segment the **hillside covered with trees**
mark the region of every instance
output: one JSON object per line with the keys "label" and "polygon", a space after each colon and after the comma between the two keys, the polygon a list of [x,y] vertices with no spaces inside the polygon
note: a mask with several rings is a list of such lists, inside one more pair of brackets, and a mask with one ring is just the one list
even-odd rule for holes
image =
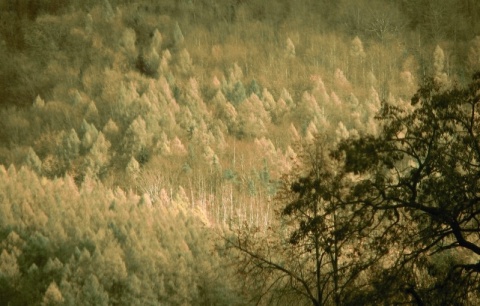
{"label": "hillside covered with trees", "polygon": [[145,0],[60,1],[56,0],[0,0],[0,305],[372,305],[377,304],[470,305],[479,303],[480,134],[478,102],[480,58],[480,4],[472,0],[371,1]]}

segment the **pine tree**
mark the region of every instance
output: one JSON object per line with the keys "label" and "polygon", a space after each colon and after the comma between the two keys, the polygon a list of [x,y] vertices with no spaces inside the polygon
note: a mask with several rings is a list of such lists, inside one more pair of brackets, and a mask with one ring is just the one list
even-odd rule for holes
{"label": "pine tree", "polygon": [[226,91],[226,96],[229,102],[230,101],[234,106],[238,107],[247,97],[246,96],[246,91],[242,82],[238,81],[233,85],[233,88],[227,92]]}
{"label": "pine tree", "polygon": [[256,95],[263,101],[265,110],[270,111],[271,111],[276,107],[276,103],[274,98],[272,94],[269,92],[267,88],[264,88],[262,91],[261,95]]}
{"label": "pine tree", "polygon": [[370,94],[365,104],[366,104],[365,110],[366,116],[366,117],[367,122],[369,118],[374,118],[380,110],[381,108],[381,101],[378,92],[372,87],[370,90]]}
{"label": "pine tree", "polygon": [[172,57],[170,52],[167,48],[167,50],[164,50],[162,53],[160,64],[160,68],[159,69],[160,75],[168,75],[171,73],[169,64],[170,64]]}
{"label": "pine tree", "polygon": [[228,129],[229,133],[234,133],[236,129],[237,119],[238,114],[236,109],[231,103],[227,101],[221,91],[218,91],[214,98],[212,102],[215,106],[215,115],[225,123]]}
{"label": "pine tree", "polygon": [[168,139],[167,135],[162,130],[162,132],[156,143],[155,147],[155,151],[157,151],[160,155],[167,156],[171,155],[172,153],[172,151],[170,147],[170,142]]}
{"label": "pine tree", "polygon": [[276,124],[280,124],[283,122],[284,118],[289,112],[289,108],[285,101],[281,98],[275,103],[275,108],[271,111],[272,122]]}
{"label": "pine tree", "polygon": [[364,76],[364,68],[362,67],[366,57],[366,54],[363,47],[363,43],[362,42],[358,36],[356,36],[352,41],[351,43],[350,54],[352,56],[354,64],[353,67],[354,72],[353,73],[353,82],[357,84],[357,74],[361,67],[362,73],[362,79]]}
{"label": "pine tree", "polygon": [[480,69],[480,36],[476,36],[475,38],[471,40],[469,50],[468,48],[467,61],[468,61],[467,70],[472,74]]}
{"label": "pine tree", "polygon": [[230,84],[234,84],[238,82],[242,82],[244,78],[243,71],[241,67],[239,66],[237,62],[235,62],[231,68],[230,68],[228,76],[228,81]]}
{"label": "pine tree", "polygon": [[103,134],[112,142],[115,142],[117,139],[119,135],[119,129],[116,123],[110,118],[102,130]]}
{"label": "pine tree", "polygon": [[374,71],[369,71],[366,78],[367,80],[367,86],[374,87],[374,88],[378,85],[378,81],[377,78],[373,72]]}
{"label": "pine tree", "polygon": [[75,130],[71,129],[67,134],[64,134],[62,141],[60,145],[57,149],[57,153],[63,162],[68,165],[72,163],[79,155],[81,142]]}
{"label": "pine tree", "polygon": [[264,161],[271,165],[276,163],[277,157],[278,159],[277,152],[275,146],[271,140],[265,137],[260,137],[262,138],[257,138],[254,140],[254,144],[259,153],[264,156]]}
{"label": "pine tree", "polygon": [[140,165],[136,159],[132,156],[129,161],[125,169],[128,176],[133,179],[136,179],[140,173]]}
{"label": "pine tree", "polygon": [[353,57],[361,62],[365,59],[366,55],[365,50],[364,52],[363,44],[359,37],[357,36],[352,40],[351,45],[351,47],[350,52]]}
{"label": "pine tree", "polygon": [[292,122],[289,127],[289,131],[290,137],[292,140],[292,142],[296,142],[296,141],[300,140],[300,135],[297,130],[297,129]]}
{"label": "pine tree", "polygon": [[55,282],[52,282],[48,287],[43,298],[42,305],[43,306],[48,306],[63,305],[64,299],[60,290]]}
{"label": "pine tree", "polygon": [[295,46],[291,39],[287,37],[285,50],[287,58],[294,58],[296,54],[295,51]]}
{"label": "pine tree", "polygon": [[31,169],[34,170],[37,174],[41,174],[42,170],[42,162],[33,149],[34,148],[29,147],[27,153],[25,157],[24,163]]}
{"label": "pine tree", "polygon": [[305,130],[305,134],[310,134],[314,136],[316,136],[318,133],[319,132],[318,129],[315,124],[314,121],[310,121],[307,126]]}
{"label": "pine tree", "polygon": [[185,77],[189,77],[192,75],[193,69],[193,65],[191,57],[189,53],[186,49],[181,50],[175,54],[175,66],[180,74]]}
{"label": "pine tree", "polygon": [[181,141],[178,137],[179,136],[175,136],[171,141],[170,148],[171,146],[172,153],[176,155],[177,156],[184,156],[188,153],[185,147]]}
{"label": "pine tree", "polygon": [[124,155],[128,157],[134,157],[142,164],[149,160],[148,151],[151,144],[151,134],[147,131],[147,127],[145,121],[142,116],[138,116],[130,125],[126,131],[124,137],[122,145],[122,150]]}
{"label": "pine tree", "polygon": [[38,95],[35,99],[33,104],[33,108],[37,110],[38,110],[42,109],[45,105],[45,101]]}
{"label": "pine tree", "polygon": [[352,87],[350,83],[344,74],[343,71],[337,68],[335,71],[334,75],[334,79],[336,87],[343,93],[348,93],[351,91]]}
{"label": "pine tree", "polygon": [[162,63],[161,51],[162,41],[162,36],[159,31],[155,28],[150,44],[138,59],[137,62],[137,67],[140,71],[146,75],[154,78],[158,78]]}
{"label": "pine tree", "polygon": [[330,99],[328,94],[324,83],[321,77],[316,75],[315,74],[312,78],[313,84],[314,82],[313,88],[311,92],[312,94],[320,104],[320,105],[324,105],[328,104],[329,100]]}
{"label": "pine tree", "polygon": [[111,105],[111,108],[113,111],[111,118],[114,122],[121,126],[127,126],[135,119],[136,109],[132,110],[132,105],[135,100],[139,99],[139,95],[133,82],[126,83],[122,82],[117,86],[113,87],[111,92],[104,91],[102,97],[107,101],[115,101],[115,104]]}
{"label": "pine tree", "polygon": [[79,106],[83,104],[84,102],[84,96],[76,89],[69,91],[69,98],[68,102],[73,106]]}
{"label": "pine tree", "polygon": [[[119,244],[119,242],[121,235],[117,234],[116,240],[114,237],[105,237],[110,240],[104,244],[107,244],[101,249],[103,250],[96,249],[92,256],[92,265],[95,270],[95,274],[98,278],[99,282],[106,291],[110,293],[110,294],[113,299],[113,294],[120,296],[121,292],[114,292],[115,288],[113,288],[115,284],[124,282],[127,278],[127,268],[123,259],[123,251]],[[117,229],[119,228],[112,222],[110,228]]]}
{"label": "pine tree", "polygon": [[84,27],[85,31],[87,34],[91,34],[92,33],[94,28],[92,27],[94,26],[93,19],[92,15],[89,13],[87,14],[86,15],[84,21]]}
{"label": "pine tree", "polygon": [[101,131],[85,158],[83,168],[84,166],[84,173],[92,177],[101,177],[109,163],[110,159],[109,148],[110,150],[110,143],[105,137]]}
{"label": "pine tree", "polygon": [[445,60],[445,56],[443,50],[440,46],[437,45],[434,52],[433,57],[433,61],[434,77],[435,81],[442,85],[448,87],[450,84],[450,80],[449,82],[448,76],[444,71]]}
{"label": "pine tree", "polygon": [[239,115],[238,122],[239,120],[238,129],[238,136],[243,137],[258,137],[264,135],[267,131],[267,125],[271,120],[270,115],[265,109],[262,102],[256,95],[252,94],[253,95],[238,106]]}
{"label": "pine tree", "polygon": [[219,167],[219,159],[217,155],[215,153],[210,146],[206,145],[205,145],[203,149],[203,153],[202,156],[206,164],[211,167]]}
{"label": "pine tree", "polygon": [[314,96],[309,93],[310,92],[305,91],[302,95],[300,102],[299,102],[294,114],[297,124],[298,122],[304,129],[308,124],[309,122],[313,120],[314,116],[321,113],[321,110]]}
{"label": "pine tree", "polygon": [[83,121],[80,130],[82,134],[81,145],[82,152],[87,152],[92,146],[95,142],[99,134],[99,133],[94,124],[90,124],[84,120]]}
{"label": "pine tree", "polygon": [[184,37],[179,25],[177,21],[174,26],[173,33],[173,37],[174,47],[178,49],[182,47],[184,43]]}
{"label": "pine tree", "polygon": [[135,44],[136,42],[136,34],[134,30],[130,28],[128,28],[124,30],[120,39],[119,46],[120,44],[121,49],[127,58],[132,62],[137,58],[138,54],[138,52]]}
{"label": "pine tree", "polygon": [[115,15],[115,13],[109,1],[110,0],[102,0],[101,9],[102,7],[102,13],[105,19],[108,20],[112,20]]}
{"label": "pine tree", "polygon": [[[259,85],[255,79],[252,79],[252,80],[249,85],[247,89],[246,95],[247,94],[249,97],[251,94],[255,94],[259,97],[262,97],[263,99],[262,92],[262,91]],[[218,78],[216,82],[219,84]]]}
{"label": "pine tree", "polygon": [[90,101],[85,112],[84,118],[90,122],[98,123],[99,121],[100,116],[98,110],[94,101]]}
{"label": "pine tree", "polygon": [[294,102],[293,99],[288,91],[284,88],[283,88],[281,92],[280,98],[284,100],[288,107],[291,108],[294,106]]}
{"label": "pine tree", "polygon": [[108,294],[104,289],[99,282],[97,277],[91,273],[86,279],[81,291],[80,295],[78,299],[79,305],[83,305],[88,306],[92,305],[105,306],[109,306],[109,298]]}
{"label": "pine tree", "polygon": [[16,278],[20,277],[20,272],[16,257],[14,253],[11,253],[4,249],[0,255],[0,278],[13,283],[16,281]]}
{"label": "pine tree", "polygon": [[336,142],[339,143],[344,140],[349,138],[350,134],[349,132],[343,123],[344,122],[339,122],[337,128],[335,132],[336,136]]}
{"label": "pine tree", "polygon": [[136,64],[137,69],[146,76],[154,78],[158,78],[158,72],[160,64],[160,58],[158,54],[155,50],[147,49],[145,52],[138,56]]}

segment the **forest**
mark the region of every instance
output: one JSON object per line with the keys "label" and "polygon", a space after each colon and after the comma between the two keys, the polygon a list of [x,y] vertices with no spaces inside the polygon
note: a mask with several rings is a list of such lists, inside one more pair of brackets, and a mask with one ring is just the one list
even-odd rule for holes
{"label": "forest", "polygon": [[473,0],[271,0],[0,0],[0,305],[408,305],[480,305],[480,35],[480,2]]}

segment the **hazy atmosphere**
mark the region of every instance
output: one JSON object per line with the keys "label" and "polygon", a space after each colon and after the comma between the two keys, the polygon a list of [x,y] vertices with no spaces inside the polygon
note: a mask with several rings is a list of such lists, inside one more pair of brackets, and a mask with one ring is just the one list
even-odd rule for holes
{"label": "hazy atmosphere", "polygon": [[91,0],[0,0],[0,305],[353,305],[480,305],[480,2],[475,0]]}

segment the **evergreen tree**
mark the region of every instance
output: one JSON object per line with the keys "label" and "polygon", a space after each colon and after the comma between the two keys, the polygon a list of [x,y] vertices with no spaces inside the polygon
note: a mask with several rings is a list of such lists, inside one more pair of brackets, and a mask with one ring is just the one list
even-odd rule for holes
{"label": "evergreen tree", "polygon": [[134,61],[133,60],[137,58],[138,52],[136,46],[136,34],[134,30],[130,28],[128,28],[123,31],[122,36],[119,43],[120,46],[125,55],[132,62]]}
{"label": "evergreen tree", "polygon": [[105,136],[112,142],[116,142],[114,141],[118,138],[119,130],[119,129],[116,123],[111,119],[109,119],[107,123],[105,125],[102,131]]}
{"label": "evergreen tree", "polygon": [[37,96],[34,101],[33,106],[34,109],[38,110],[42,109],[45,105],[45,101],[39,96]]}
{"label": "evergreen tree", "polygon": [[184,42],[184,37],[179,25],[177,21],[174,26],[173,33],[173,40],[175,48],[179,49],[180,48],[183,46]]}
{"label": "evergreen tree", "polygon": [[258,97],[262,97],[262,91],[258,83],[255,79],[252,79],[252,80],[248,86],[246,93],[246,95],[250,96],[253,94],[257,95]]}
{"label": "evergreen tree", "polygon": [[79,156],[81,142],[75,130],[71,129],[67,134],[64,134],[62,141],[57,149],[57,154],[65,165],[71,165],[75,159]]}
{"label": "evergreen tree", "polygon": [[226,98],[227,96],[228,101],[232,102],[233,105],[237,107],[242,102],[247,99],[246,92],[246,91],[242,82],[238,81],[234,84],[233,88],[226,93]]}
{"label": "evergreen tree", "polygon": [[192,59],[189,52],[185,49],[180,50],[177,54],[176,52],[175,62],[175,66],[180,74],[182,76],[186,77],[190,77],[192,74],[193,70],[193,66]]}
{"label": "evergreen tree", "polygon": [[342,93],[347,93],[352,90],[351,89],[352,87],[350,83],[344,74],[342,70],[338,69],[336,69],[334,74],[334,78],[335,84],[339,90],[341,90]]}
{"label": "evergreen tree", "polygon": [[49,306],[62,305],[64,301],[64,299],[56,283],[52,282],[48,287],[43,298],[42,305],[43,306]]}
{"label": "evergreen tree", "polygon": [[101,177],[109,163],[110,159],[110,155],[109,150],[111,145],[109,141],[105,139],[105,137],[101,131],[86,156],[84,162],[84,174],[94,177]]}
{"label": "evergreen tree", "polygon": [[469,50],[468,48],[467,61],[468,65],[467,66],[467,71],[471,74],[472,74],[476,71],[480,70],[480,36],[476,36],[475,38],[471,40]]}
{"label": "evergreen tree", "polygon": [[105,306],[109,305],[109,299],[108,295],[103,288],[95,275],[91,274],[85,281],[85,283],[82,288],[80,295],[77,300],[79,303],[79,305],[90,306],[97,305],[101,306]]}
{"label": "evergreen tree", "polygon": [[130,178],[131,178],[134,180],[137,178],[140,172],[140,165],[133,156],[131,158],[127,165],[125,169]]}
{"label": "evergreen tree", "polygon": [[216,112],[216,116],[222,120],[226,125],[228,129],[229,133],[234,133],[236,129],[237,119],[238,114],[236,109],[231,103],[227,101],[220,90],[215,96],[213,102],[215,106]]}
{"label": "evergreen tree", "polygon": [[126,131],[124,137],[122,145],[123,150],[123,154],[127,157],[133,157],[143,164],[149,159],[148,151],[151,144],[151,134],[147,132],[147,127],[144,119],[139,115],[130,125]]}
{"label": "evergreen tree", "polygon": [[171,142],[171,148],[174,154],[178,156],[183,156],[187,154],[187,151],[185,147],[179,138],[176,136]]}
{"label": "evergreen tree", "polygon": [[94,101],[90,101],[85,112],[84,118],[90,122],[98,123],[100,117],[99,116],[98,110]]}
{"label": "evergreen tree", "polygon": [[286,43],[286,53],[287,57],[292,58],[296,57],[295,56],[295,46],[291,39],[289,38],[287,38]]}
{"label": "evergreen tree", "polygon": [[239,113],[238,136],[243,137],[257,137],[266,134],[267,130],[267,125],[271,120],[269,113],[265,109],[262,102],[256,95],[252,95],[252,96],[239,105],[238,108]]}
{"label": "evergreen tree", "polygon": [[153,33],[151,44],[151,48],[155,50],[160,54],[162,49],[162,46],[163,38],[161,34],[158,29],[155,29]]}
{"label": "evergreen tree", "polygon": [[[18,256],[19,254],[10,253],[4,248],[0,256],[0,276],[2,283],[6,282],[10,282],[13,284],[18,280],[16,279],[20,276],[20,272],[18,264],[16,255]],[[4,286],[7,284],[3,284]]]}
{"label": "evergreen tree", "polygon": [[365,60],[366,54],[363,47],[363,43],[362,42],[358,36],[357,36],[352,40],[351,45],[351,49],[350,51],[352,56],[356,59],[360,61],[361,61]]}
{"label": "evergreen tree", "polygon": [[[357,81],[357,76],[359,68],[362,66],[365,60],[366,56],[366,54],[363,47],[363,43],[362,42],[358,36],[357,36],[352,40],[351,44],[350,53],[353,59],[353,82],[356,83]],[[362,79],[364,76],[364,68],[362,68]]]}
{"label": "evergreen tree", "polygon": [[37,174],[41,174],[42,170],[42,162],[35,152],[31,147],[29,147],[24,161],[26,165],[36,172]]}
{"label": "evergreen tree", "polygon": [[445,57],[444,52],[441,47],[437,45],[434,52],[434,59],[433,63],[434,75],[435,81],[439,84],[443,84],[443,86],[449,86],[449,83],[448,76],[444,71]]}
{"label": "evergreen tree", "polygon": [[265,110],[270,111],[271,111],[275,108],[276,104],[275,100],[273,96],[268,90],[267,88],[264,88],[261,95],[256,95],[263,101]]}
{"label": "evergreen tree", "polygon": [[82,134],[81,144],[81,148],[83,152],[85,152],[89,150],[96,141],[99,134],[99,133],[94,124],[90,124],[83,120],[80,130]]}

